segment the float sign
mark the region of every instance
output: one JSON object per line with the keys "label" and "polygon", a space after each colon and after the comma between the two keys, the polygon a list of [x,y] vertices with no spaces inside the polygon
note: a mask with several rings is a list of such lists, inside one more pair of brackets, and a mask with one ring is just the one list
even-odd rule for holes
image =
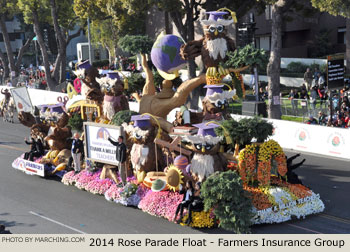
{"label": "float sign", "polygon": [[43,177],[45,176],[44,165],[20,158],[18,158],[12,163],[13,168],[20,170],[30,175],[37,175]]}
{"label": "float sign", "polygon": [[116,147],[109,142],[108,138],[111,137],[113,141],[117,142],[120,135],[124,135],[122,127],[115,126],[111,125],[87,122],[84,123],[85,141],[85,153],[86,159],[96,162],[104,163],[106,164],[117,165],[116,156]]}
{"label": "float sign", "polygon": [[327,57],[327,81],[328,89],[331,90],[338,89],[342,89],[344,86],[344,56],[343,54],[339,54],[337,55],[331,55]]}

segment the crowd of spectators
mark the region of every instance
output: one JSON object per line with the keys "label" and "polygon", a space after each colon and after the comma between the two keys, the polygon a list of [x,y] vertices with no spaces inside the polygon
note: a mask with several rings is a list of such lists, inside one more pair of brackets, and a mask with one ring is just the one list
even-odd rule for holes
{"label": "crowd of spectators", "polygon": [[340,91],[340,95],[337,93],[331,93],[332,96],[330,100],[332,104],[328,105],[328,112],[326,115],[323,111],[319,111],[317,119],[310,115],[308,120],[305,122],[308,124],[316,124],[331,127],[350,128],[350,115],[349,117],[350,109],[350,103],[349,99],[350,91],[348,84]]}
{"label": "crowd of spectators", "polygon": [[[10,73],[11,77],[5,77],[4,68],[0,65],[0,85],[9,86],[7,87],[18,86],[26,86],[29,88],[46,89],[47,85],[47,84],[45,76],[45,72],[42,68],[38,68],[31,65],[30,64],[27,68],[23,66],[22,66],[18,76],[15,76],[15,73]],[[52,72],[54,70],[54,66],[52,65],[50,66]]]}

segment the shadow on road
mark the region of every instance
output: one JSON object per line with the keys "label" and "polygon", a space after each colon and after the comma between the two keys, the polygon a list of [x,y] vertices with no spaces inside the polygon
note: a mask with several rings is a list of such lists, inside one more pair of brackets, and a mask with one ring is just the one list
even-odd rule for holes
{"label": "shadow on road", "polygon": [[[11,227],[18,226],[33,227],[37,225],[35,224],[27,224],[15,221],[7,221],[0,219],[0,225],[4,225],[6,228]],[[7,218],[12,215],[9,213],[0,213],[0,217],[3,216],[7,216]]]}

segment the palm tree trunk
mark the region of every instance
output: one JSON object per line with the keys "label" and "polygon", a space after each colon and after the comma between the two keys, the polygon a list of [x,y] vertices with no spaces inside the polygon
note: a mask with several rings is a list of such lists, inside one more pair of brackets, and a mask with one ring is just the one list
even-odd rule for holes
{"label": "palm tree trunk", "polygon": [[269,62],[267,67],[268,83],[268,99],[269,103],[268,116],[270,118],[277,119],[281,119],[280,96],[280,62],[281,58],[282,38],[281,32],[282,32],[283,13],[282,10],[284,0],[280,0],[272,6],[272,19],[271,48]]}
{"label": "palm tree trunk", "polygon": [[2,63],[2,64],[4,71],[2,78],[3,78],[3,82],[5,82],[5,81],[9,76],[9,70],[7,60],[5,56],[1,51],[0,49],[0,60]]}
{"label": "palm tree trunk", "polygon": [[44,40],[43,35],[41,31],[40,26],[38,14],[35,10],[32,13],[33,19],[34,31],[37,37],[37,39],[41,52],[43,60],[45,71],[45,75],[47,82],[47,83],[49,90],[55,90],[57,83],[52,77],[51,79],[50,68],[49,57]]}
{"label": "palm tree trunk", "polygon": [[346,36],[346,73],[350,73],[350,20],[348,17],[346,20],[346,34],[345,32]]}
{"label": "palm tree trunk", "polygon": [[[13,52],[12,53],[12,48],[8,32],[6,27],[5,16],[3,15],[1,15],[0,20],[0,28],[2,32],[4,42],[8,60],[10,67],[10,72],[15,71],[15,76],[18,76],[18,70],[16,69]],[[11,78],[13,77],[11,73]]]}
{"label": "palm tree trunk", "polygon": [[66,57],[66,47],[63,48],[65,48],[64,51],[63,49],[64,53],[62,53],[62,56],[60,64],[59,81],[59,83],[63,83],[66,79],[66,61],[67,61]]}

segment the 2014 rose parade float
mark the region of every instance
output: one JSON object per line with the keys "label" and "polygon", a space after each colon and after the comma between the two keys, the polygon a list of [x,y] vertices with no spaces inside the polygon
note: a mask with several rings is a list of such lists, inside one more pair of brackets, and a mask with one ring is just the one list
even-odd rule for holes
{"label": "2014 rose parade float", "polygon": [[[153,73],[146,62],[146,55],[142,54],[142,64],[146,77],[141,95],[135,95],[139,104],[138,114],[129,110],[123,88],[129,88],[118,78],[114,79],[115,72],[101,78],[93,66],[83,63],[77,73],[82,80],[83,98],[76,102],[68,102],[67,111],[55,120],[38,119],[29,113],[20,113],[22,124],[31,127],[33,145],[40,140],[46,151],[31,161],[23,158],[15,160],[13,166],[36,164],[45,167],[42,176],[59,175],[63,184],[104,196],[107,201],[138,208],[146,213],[196,228],[210,228],[218,226],[239,233],[249,233],[251,224],[277,223],[321,212],[325,208],[320,196],[302,184],[294,170],[304,162],[294,165],[292,161],[295,157],[287,158],[278,143],[268,138],[272,136],[272,125],[260,118],[253,118],[236,121],[230,118],[227,108],[237,96],[233,85],[222,83],[223,78],[230,73],[237,74],[248,66],[233,64],[232,52],[236,48],[233,42],[226,34],[227,26],[234,22],[233,12],[208,12],[209,18],[202,21],[205,33],[202,40],[185,43],[176,35],[161,35],[153,46],[152,60],[164,78],[162,91],[156,92]],[[176,91],[172,91],[172,82],[187,59],[202,55],[208,73],[183,82]],[[184,113],[185,109],[169,122],[165,119],[172,109],[183,107],[191,91],[201,85],[207,90],[203,102],[203,111]],[[84,133],[71,139],[72,130]],[[79,139],[84,142],[84,152],[78,147]],[[31,163],[20,164],[20,160]]]}

